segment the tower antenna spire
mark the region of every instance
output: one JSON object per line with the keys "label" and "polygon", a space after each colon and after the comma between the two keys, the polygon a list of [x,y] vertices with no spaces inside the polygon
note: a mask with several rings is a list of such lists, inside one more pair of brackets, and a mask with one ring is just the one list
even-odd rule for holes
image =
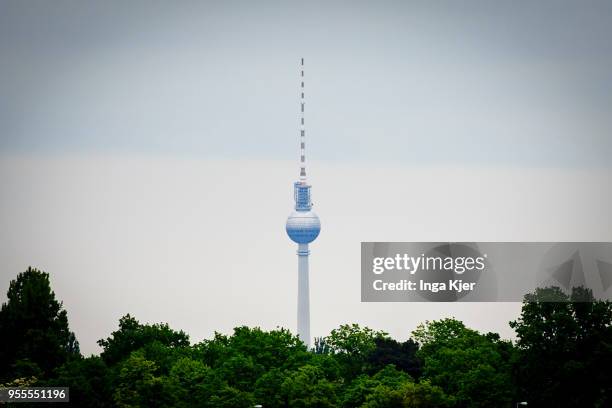
{"label": "tower antenna spire", "polygon": [[306,169],[305,146],[305,121],[304,117],[305,105],[304,82],[304,58],[301,58],[301,81],[300,90],[301,94],[300,99],[300,182],[305,183],[306,181]]}

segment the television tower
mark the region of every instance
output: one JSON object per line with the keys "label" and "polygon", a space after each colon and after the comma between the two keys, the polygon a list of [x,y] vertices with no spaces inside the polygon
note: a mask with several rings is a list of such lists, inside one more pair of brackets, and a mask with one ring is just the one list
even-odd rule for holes
{"label": "television tower", "polygon": [[298,293],[297,326],[298,337],[310,348],[311,343],[310,328],[309,285],[309,244],[317,238],[321,229],[320,221],[317,215],[311,210],[312,206],[310,190],[311,186],[306,181],[305,135],[304,112],[305,107],[304,90],[304,61],[302,57],[301,61],[300,110],[300,143],[299,180],[294,183],[294,195],[295,205],[294,210],[289,216],[286,223],[286,231],[290,238],[298,244],[297,254],[298,258]]}

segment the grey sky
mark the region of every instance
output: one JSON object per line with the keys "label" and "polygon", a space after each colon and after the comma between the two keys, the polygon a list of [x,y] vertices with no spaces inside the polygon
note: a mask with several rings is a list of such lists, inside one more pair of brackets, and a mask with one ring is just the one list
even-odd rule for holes
{"label": "grey sky", "polygon": [[518,316],[519,304],[361,304],[359,286],[359,241],[612,241],[612,174],[610,166],[612,150],[612,4],[608,2],[452,2],[164,2],[0,1],[0,301],[4,300],[8,281],[30,264],[48,271],[85,352],[97,351],[95,341],[115,329],[119,317],[128,312],[147,322],[166,321],[198,340],[240,324],[294,327],[297,278],[295,248],[284,233],[284,222],[292,207],[292,183],[297,175],[298,59],[305,56],[309,169],[316,211],[322,218],[322,236],[313,244],[311,262],[312,334],[318,336],[343,323],[356,321],[405,339],[419,321],[455,315],[478,329],[513,335],[506,322]]}
{"label": "grey sky", "polygon": [[93,2],[71,1],[38,2],[6,1],[0,2],[0,148],[5,151],[82,152],[147,152],[221,158],[286,158],[295,153],[298,57],[305,56],[307,66],[307,124],[314,141],[309,145],[310,156],[321,159],[411,163],[511,163],[537,165],[609,165],[611,153],[612,59],[612,3],[554,1],[528,2],[252,2]]}

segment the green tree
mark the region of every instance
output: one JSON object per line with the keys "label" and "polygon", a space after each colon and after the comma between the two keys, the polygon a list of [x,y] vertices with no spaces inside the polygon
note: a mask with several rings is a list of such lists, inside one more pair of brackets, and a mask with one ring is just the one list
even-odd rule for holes
{"label": "green tree", "polygon": [[286,406],[282,391],[282,385],[286,376],[285,372],[277,368],[273,368],[258,378],[255,385],[254,396],[254,401],[259,404],[261,404],[267,408],[281,408]]}
{"label": "green tree", "polygon": [[112,407],[112,391],[110,383],[110,373],[106,365],[99,356],[92,356],[87,358],[80,358],[72,359],[57,369],[53,378],[47,381],[38,384],[38,386],[48,386],[69,387],[70,391],[70,403],[74,406],[86,408],[99,408]]}
{"label": "green tree", "polygon": [[198,406],[207,406],[212,397],[221,389],[226,385],[212,368],[206,366],[203,362],[186,357],[182,357],[177,360],[172,367],[168,376],[163,377],[164,383],[164,392],[168,394],[175,407],[180,408],[188,408]]}
{"label": "green tree", "polygon": [[337,356],[338,360],[344,368],[343,372],[343,376],[350,380],[368,369],[367,362],[369,357],[376,349],[376,339],[387,338],[387,333],[380,331],[375,331],[367,327],[361,327],[357,324],[346,325],[342,325],[337,329],[332,330],[329,336],[325,338],[324,342],[331,352]]}
{"label": "green tree", "polygon": [[367,359],[370,372],[374,373],[391,364],[399,370],[406,372],[416,379],[420,376],[421,368],[421,363],[417,356],[418,344],[414,340],[410,339],[402,343],[390,338],[384,337],[379,337],[374,339],[375,347],[370,353]]}
{"label": "green tree", "polygon": [[311,365],[305,365],[297,370],[289,373],[287,375],[281,386],[281,391],[286,402],[289,408],[332,408],[338,406],[337,384],[329,381],[324,377],[320,369]]}
{"label": "green tree", "polygon": [[454,406],[455,401],[452,397],[448,397],[440,387],[431,385],[428,381],[423,381],[419,383],[414,383],[411,379],[403,382],[397,387],[394,388],[386,385],[380,385],[375,388],[373,393],[367,397],[366,401],[360,408],[441,408]]}
{"label": "green tree", "polygon": [[366,399],[376,391],[380,386],[384,386],[390,389],[395,389],[405,382],[412,380],[406,373],[398,370],[392,365],[388,365],[373,376],[363,374],[354,379],[346,388],[342,397],[342,406],[347,408],[358,407],[365,403]]}
{"label": "green tree", "polygon": [[570,297],[557,288],[538,288],[534,293],[525,296],[520,319],[509,323],[517,332],[519,356],[515,370],[516,377],[520,387],[520,396],[534,406],[581,407],[603,407],[612,406],[612,318],[612,303],[608,301],[594,301],[591,291],[583,288],[574,288]]}
{"label": "green tree", "polygon": [[219,389],[217,393],[211,397],[209,404],[206,406],[217,408],[251,408],[254,404],[254,400],[251,393],[238,390],[225,384],[223,387]]}
{"label": "green tree", "polygon": [[324,377],[325,378],[331,381],[342,381],[343,368],[341,363],[338,360],[337,356],[328,354],[315,354],[313,353],[307,363],[318,368],[321,372]]}
{"label": "green tree", "polygon": [[456,397],[459,406],[474,407],[492,407],[509,406],[513,400],[515,392],[512,380],[512,362],[514,351],[511,342],[500,340],[497,334],[484,335],[466,327],[462,322],[454,319],[445,319],[422,324],[413,332],[413,336],[421,345],[418,355],[423,361],[423,378],[440,387],[448,394]]}
{"label": "green tree", "polygon": [[7,302],[2,304],[0,311],[0,380],[11,380],[15,374],[14,370],[20,371],[27,370],[33,373],[39,372],[42,376],[51,374],[52,370],[72,358],[80,356],[78,344],[74,334],[69,330],[67,314],[51,289],[48,273],[29,267],[26,271],[19,274],[16,279],[11,281],[9,287],[7,295]]}
{"label": "green tree", "polygon": [[329,346],[333,353],[352,355],[358,357],[367,357],[376,347],[375,339],[387,337],[387,333],[380,331],[375,331],[367,327],[361,327],[357,324],[345,324],[336,329],[332,330],[329,336],[325,338],[325,342]]}
{"label": "green tree", "polygon": [[172,401],[172,396],[165,393],[163,380],[158,373],[158,368],[154,362],[146,359],[141,351],[136,351],[120,364],[118,374],[114,387],[115,391],[113,395],[116,405],[120,408],[130,408],[161,407],[169,405]]}
{"label": "green tree", "polygon": [[196,346],[203,360],[212,367],[219,367],[232,356],[239,355],[250,358],[254,365],[261,367],[266,371],[272,368],[282,368],[291,369],[302,365],[310,359],[310,354],[301,340],[286,329],[279,329],[268,331],[264,331],[259,328],[236,327],[231,337],[217,332],[212,340],[205,340]]}
{"label": "green tree", "polygon": [[257,378],[263,374],[264,370],[262,366],[254,362],[250,356],[245,356],[241,354],[235,354],[224,361],[222,365],[217,370],[223,379],[231,386],[242,391],[253,391],[254,386]]}
{"label": "green tree", "polygon": [[149,354],[157,354],[159,357],[167,354],[169,349],[179,349],[188,347],[190,345],[188,335],[181,331],[172,330],[167,324],[141,324],[134,318],[128,314],[122,317],[119,322],[119,329],[111,333],[111,336],[106,339],[99,340],[98,343],[103,349],[101,356],[104,361],[109,365],[113,365],[130,356],[131,353],[140,349],[148,346]]}

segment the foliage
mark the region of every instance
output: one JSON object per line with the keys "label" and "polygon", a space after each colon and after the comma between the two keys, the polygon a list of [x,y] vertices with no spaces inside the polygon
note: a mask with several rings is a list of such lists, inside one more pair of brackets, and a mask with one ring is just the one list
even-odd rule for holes
{"label": "foliage", "polygon": [[325,340],[326,343],[330,348],[333,353],[350,355],[357,357],[365,357],[376,348],[375,339],[387,337],[387,333],[380,331],[375,331],[366,327],[363,328],[356,324],[349,325],[345,324],[336,329],[332,330],[330,334]]}
{"label": "foliage", "polygon": [[36,385],[39,386],[48,386],[69,387],[71,403],[75,406],[91,407],[100,408],[112,406],[110,396],[112,392],[111,385],[109,381],[108,368],[102,359],[96,355],[91,357],[74,359],[68,362],[56,370],[54,377]]}
{"label": "foliage", "polygon": [[67,312],[62,308],[62,304],[56,300],[55,295],[50,286],[49,275],[34,268],[29,267],[26,271],[19,274],[16,279],[11,281],[7,295],[7,302],[2,304],[0,311],[0,381],[8,381],[21,376],[38,376],[51,374],[54,369],[72,358],[80,355],[78,344],[73,333],[69,331]]}
{"label": "foliage", "polygon": [[415,379],[419,378],[421,373],[421,362],[417,356],[419,346],[417,342],[411,339],[401,343],[393,339],[385,337],[379,337],[374,339],[375,346],[374,350],[370,353],[367,359],[370,372],[376,372],[391,364],[396,368],[409,374]]}
{"label": "foliage", "polygon": [[362,328],[357,324],[345,324],[336,329],[332,330],[330,334],[324,341],[330,352],[336,355],[343,368],[343,376],[349,379],[353,378],[367,370],[367,361],[369,357],[376,349],[376,339],[387,338],[387,333],[380,331],[376,331],[366,327]]}
{"label": "foliage", "polygon": [[71,402],[62,406],[105,408],[117,407],[238,408],[260,404],[267,408],[308,407],[376,408],[403,407],[510,407],[517,401],[527,400],[530,406],[611,406],[612,384],[612,307],[610,302],[593,302],[590,291],[577,289],[569,297],[557,289],[542,289],[526,296],[520,318],[510,323],[518,334],[517,346],[493,333],[482,334],[454,318],[422,323],[407,341],[398,342],[383,332],[353,324],[340,326],[327,336],[316,339],[314,349],[309,351],[298,337],[283,328],[267,331],[258,328],[238,327],[230,334],[215,333],[212,338],[192,345],[184,332],[171,329],[167,324],[144,324],[129,315],[120,318],[118,329],[100,341],[101,355],[84,358],[79,354],[75,338],[68,330],[67,316],[51,290],[47,274],[29,269],[10,284],[8,300],[0,312],[1,360],[4,386],[69,386]]}
{"label": "foliage", "polygon": [[394,388],[384,385],[379,386],[375,388],[373,393],[367,397],[366,402],[360,407],[365,408],[384,408],[388,407],[407,408],[435,408],[452,407],[455,402],[453,398],[446,396],[442,389],[436,386],[432,386],[427,380],[417,384],[411,381],[403,381],[399,387]]}
{"label": "foliage", "polygon": [[473,407],[491,407],[506,406],[511,403],[515,394],[511,376],[513,348],[510,342],[500,340],[497,335],[483,335],[474,330],[468,328],[460,321],[450,318],[422,324],[413,332],[413,337],[422,344],[418,354],[423,361],[423,378],[429,380],[433,384],[441,387],[448,393],[455,396],[459,405]]}
{"label": "foliage", "polygon": [[509,324],[516,330],[518,339],[517,346],[520,351],[520,356],[515,369],[515,375],[520,387],[521,397],[536,405],[544,405],[561,407],[580,406],[603,407],[612,405],[612,323],[612,303],[608,301],[593,301],[592,292],[583,288],[574,288],[570,297],[557,288],[539,289],[525,297],[520,318]]}
{"label": "foliage", "polygon": [[323,375],[320,369],[311,365],[305,365],[296,371],[289,373],[281,386],[281,393],[290,408],[332,408],[337,406],[337,394],[338,384],[328,381]]}
{"label": "foliage", "polygon": [[144,347],[148,346],[150,352],[162,352],[166,349],[172,349],[185,347],[189,345],[189,337],[182,331],[175,331],[169,328],[168,324],[155,324],[151,325],[141,324],[133,317],[128,314],[120,319],[119,324],[119,329],[111,333],[111,336],[106,339],[99,340],[98,343],[103,349],[101,356],[104,361],[110,365],[117,363],[129,356],[132,352]]}
{"label": "foliage", "polygon": [[453,398],[446,395],[440,387],[433,386],[427,381],[415,383],[411,376],[398,370],[393,365],[389,365],[373,376],[362,375],[355,379],[345,391],[342,406],[347,408],[352,407],[372,408],[383,407],[451,407],[455,402]]}
{"label": "foliage", "polygon": [[248,408],[253,407],[254,401],[251,394],[234,388],[229,386],[225,385],[214,395],[210,399],[210,400],[206,405],[210,407],[219,408]]}
{"label": "foliage", "polygon": [[118,380],[114,387],[115,391],[113,395],[114,400],[118,407],[122,408],[143,407],[157,407],[164,406],[163,401],[167,396],[164,392],[162,379],[158,374],[158,369],[155,362],[148,360],[144,357],[144,353],[138,351],[131,354],[125,361],[121,363],[119,370]]}
{"label": "foliage", "polygon": [[282,386],[286,376],[284,371],[277,368],[273,368],[261,376],[256,382],[253,395],[256,402],[261,402],[265,401],[265,408],[278,408],[285,407],[286,398],[282,393]]}
{"label": "foliage", "polygon": [[225,385],[215,371],[206,365],[201,361],[186,357],[181,357],[173,366],[168,375],[164,380],[164,390],[170,397],[174,404],[172,404],[178,408],[198,406],[201,402],[210,400],[215,393]]}
{"label": "foliage", "polygon": [[243,327],[236,327],[232,336],[215,333],[213,340],[205,340],[196,346],[205,362],[212,367],[218,367],[229,358],[239,355],[250,357],[253,363],[266,371],[273,367],[282,368],[290,368],[302,365],[310,356],[304,344],[298,338],[286,329],[279,329],[265,332],[258,328]]}
{"label": "foliage", "polygon": [[346,389],[343,396],[342,406],[349,408],[361,406],[370,395],[374,394],[375,390],[381,386],[389,388],[396,388],[409,379],[406,374],[399,371],[393,366],[389,365],[377,373],[373,376],[363,374],[353,380]]}

